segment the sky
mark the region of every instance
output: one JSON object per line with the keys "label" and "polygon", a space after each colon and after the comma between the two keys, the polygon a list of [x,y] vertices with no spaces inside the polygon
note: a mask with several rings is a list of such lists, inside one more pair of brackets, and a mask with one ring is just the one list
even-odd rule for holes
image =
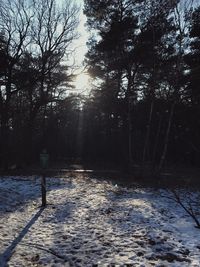
{"label": "sky", "polygon": [[87,48],[86,43],[88,39],[89,35],[89,34],[87,31],[85,23],[86,23],[86,17],[83,13],[83,0],[77,0],[74,2],[76,2],[81,5],[81,8],[79,20],[80,20],[79,24],[78,31],[80,35],[80,36],[74,43],[75,49],[76,47],[76,58],[77,64],[79,64],[81,65],[84,59],[84,56],[87,51]]}
{"label": "sky", "polygon": [[78,66],[77,71],[78,75],[76,80],[75,82],[76,90],[83,93],[88,90],[87,89],[89,81],[89,76],[82,70],[84,69],[83,66],[84,57],[87,51],[87,47],[86,43],[89,37],[89,33],[87,31],[86,24],[85,26],[86,21],[86,17],[83,13],[83,0],[75,0],[75,2],[79,5],[81,5],[81,8],[79,20],[80,21],[79,24],[78,30],[80,37],[76,40],[75,40],[73,45],[75,49],[75,64]]}

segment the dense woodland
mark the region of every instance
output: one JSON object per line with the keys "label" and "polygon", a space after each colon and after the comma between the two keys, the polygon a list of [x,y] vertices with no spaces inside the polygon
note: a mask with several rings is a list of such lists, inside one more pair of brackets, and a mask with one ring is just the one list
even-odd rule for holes
{"label": "dense woodland", "polygon": [[59,7],[54,0],[20,0],[1,0],[0,5],[0,134],[0,158],[2,168],[8,168],[13,164],[24,166],[38,161],[39,154],[46,147],[52,162],[72,159],[84,162],[108,162],[127,167],[136,165],[151,166],[154,171],[160,172],[166,164],[190,166],[198,166],[200,159],[200,19],[200,1],[184,0],[84,0],[84,12],[87,17],[87,27],[91,34],[88,44],[88,51],[84,65],[91,77],[91,90],[88,96],[72,93],[73,68],[66,59],[73,58],[71,44],[74,39],[78,38],[77,31],[79,8],[70,1],[64,1],[64,6]]}

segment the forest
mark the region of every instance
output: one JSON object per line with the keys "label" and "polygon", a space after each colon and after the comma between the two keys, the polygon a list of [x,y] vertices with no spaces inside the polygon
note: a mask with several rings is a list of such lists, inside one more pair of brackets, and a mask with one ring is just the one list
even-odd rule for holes
{"label": "forest", "polygon": [[[0,267],[62,267],[200,267],[200,170],[199,166],[200,158],[200,0],[18,0],[0,0]],[[81,55],[78,51],[88,51]]]}
{"label": "forest", "polygon": [[68,62],[73,59],[73,50],[71,46],[74,40],[78,38],[77,28],[80,11],[78,5],[66,0],[64,6],[60,7],[53,0],[45,1],[10,0],[0,2],[0,141],[0,159],[2,168],[7,169],[14,164],[19,167],[26,166],[38,161],[39,155],[44,148],[48,151],[52,162],[65,160],[86,163],[108,163],[128,169],[137,166],[147,167],[156,172],[160,172],[166,165],[179,166],[198,167],[200,159],[200,92],[199,88],[200,76],[200,6],[198,1],[186,0],[103,0],[84,0],[84,13],[87,18],[87,28],[91,35],[87,43],[88,49],[84,63],[85,69],[91,78],[87,96],[76,91],[72,82],[75,77],[74,66]]}

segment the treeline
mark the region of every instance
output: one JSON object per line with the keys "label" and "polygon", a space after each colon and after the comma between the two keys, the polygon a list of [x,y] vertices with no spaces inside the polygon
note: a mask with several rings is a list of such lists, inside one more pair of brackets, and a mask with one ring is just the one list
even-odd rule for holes
{"label": "treeline", "polygon": [[143,167],[151,165],[155,171],[159,171],[163,168],[165,163],[194,166],[198,166],[200,159],[200,38],[200,7],[198,1],[184,0],[153,0],[117,0],[101,1],[85,0],[85,6],[84,11],[87,17],[87,26],[92,34],[88,44],[89,49],[86,60],[90,75],[94,78],[92,94],[84,106],[85,126],[85,153],[94,157],[114,160],[118,163],[138,164]]}
{"label": "treeline", "polygon": [[39,155],[44,148],[50,153],[51,161],[71,158],[89,162],[110,162],[127,167],[138,165],[144,169],[148,166],[159,172],[164,167],[165,163],[198,166],[200,159],[200,28],[200,6],[198,1],[186,0],[106,0],[102,1],[84,0],[84,12],[87,17],[87,27],[91,34],[85,62],[88,71],[93,80],[90,96],[86,97],[70,93],[74,76],[69,61],[73,62],[72,43],[77,36],[79,8],[70,1],[63,1],[61,6],[57,0],[1,0],[0,5],[0,166],[9,169],[13,164],[18,166],[31,163],[39,159]]}

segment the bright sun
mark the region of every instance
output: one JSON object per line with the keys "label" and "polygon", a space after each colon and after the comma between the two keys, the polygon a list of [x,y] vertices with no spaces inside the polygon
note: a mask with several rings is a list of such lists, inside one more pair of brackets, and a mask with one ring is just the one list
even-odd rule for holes
{"label": "bright sun", "polygon": [[77,76],[75,82],[75,86],[77,90],[89,91],[90,84],[89,80],[90,78],[88,74],[86,73],[82,73],[78,75]]}

